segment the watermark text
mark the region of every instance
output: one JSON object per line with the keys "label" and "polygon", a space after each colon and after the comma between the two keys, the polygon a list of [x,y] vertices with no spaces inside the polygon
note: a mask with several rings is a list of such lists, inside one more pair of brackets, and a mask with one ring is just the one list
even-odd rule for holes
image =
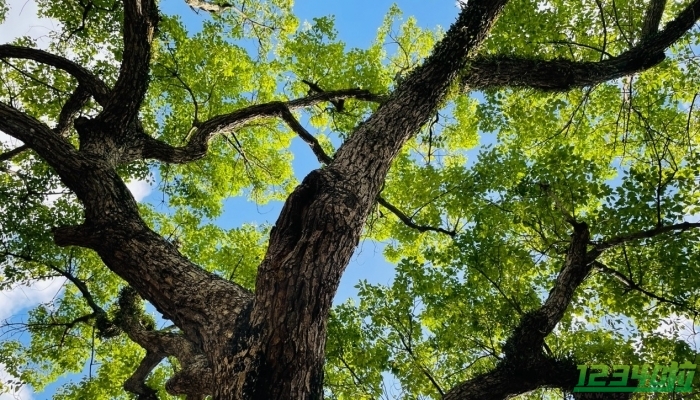
{"label": "watermark text", "polygon": [[611,367],[603,364],[585,365],[578,365],[579,379],[573,392],[674,392],[683,393],[692,391],[692,383],[697,365],[686,362],[680,365],[675,361],[669,365],[658,365],[652,366],[648,364],[638,365],[615,365]]}

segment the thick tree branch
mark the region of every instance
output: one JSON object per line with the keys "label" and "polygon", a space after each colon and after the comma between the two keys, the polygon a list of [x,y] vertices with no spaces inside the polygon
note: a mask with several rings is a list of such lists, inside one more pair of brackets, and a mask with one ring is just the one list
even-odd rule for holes
{"label": "thick tree branch", "polygon": [[587,276],[591,269],[591,262],[587,256],[587,246],[589,242],[590,235],[588,227],[585,223],[575,223],[571,243],[567,252],[564,268],[561,271],[558,276],[553,289],[551,290],[547,299],[540,310],[546,317],[546,323],[538,329],[543,334],[542,339],[551,332],[563,316],[573,297],[574,292]]}
{"label": "thick tree branch", "polygon": [[[411,73],[369,119],[363,123],[341,147],[328,167],[310,173],[288,198],[271,233],[267,253],[258,270],[254,305],[250,316],[252,333],[238,348],[243,348],[230,363],[220,370],[236,384],[233,388],[217,387],[214,398],[246,397],[245,393],[254,393],[261,398],[313,398],[322,396],[322,369],[327,317],[342,274],[359,240],[365,221],[375,203],[392,162],[406,141],[416,134],[443,102],[455,80],[482,43],[505,5],[507,0],[470,0],[427,61]],[[269,369],[276,372],[258,375],[253,387],[247,387],[239,375]],[[294,363],[294,372],[273,367],[286,363]]]}
{"label": "thick tree branch", "polygon": [[540,308],[525,314],[503,347],[504,356],[495,369],[467,381],[456,386],[444,396],[445,400],[488,399],[503,399],[541,387],[556,387],[571,391],[577,381],[578,371],[573,361],[556,359],[544,354],[543,350],[545,336],[549,335],[563,316],[573,297],[575,291],[585,279],[593,265],[588,261],[586,252],[589,239],[589,229],[585,223],[576,223],[564,265],[548,297]]}
{"label": "thick tree branch", "polygon": [[141,300],[132,288],[126,287],[119,295],[119,311],[115,320],[131,339],[142,347],[147,350],[147,355],[134,373],[124,385],[126,389],[140,395],[149,396],[152,390],[145,384],[145,380],[152,369],[156,367],[163,358],[170,356],[177,358],[183,368],[171,378],[172,382],[166,383],[166,388],[171,394],[178,395],[186,394],[191,395],[204,395],[212,393],[213,378],[211,369],[202,349],[178,333],[165,331],[156,331],[153,323],[143,316],[141,309]]}
{"label": "thick tree branch", "polygon": [[595,244],[595,249],[602,252],[602,251],[630,241],[652,238],[661,234],[672,232],[681,232],[696,228],[700,228],[700,223],[682,222],[684,223],[663,226],[652,229],[615,237]]}
{"label": "thick tree branch", "polygon": [[501,400],[513,397],[513,395],[524,393],[543,387],[555,387],[571,390],[576,385],[579,373],[575,365],[571,362],[561,361],[546,357],[534,358],[526,368],[520,369],[502,364],[491,371],[480,375],[456,386],[446,393],[442,400]]}
{"label": "thick tree branch", "polygon": [[295,133],[310,146],[314,154],[317,158],[319,162],[326,165],[332,162],[332,158],[326,154],[322,147],[316,138],[307,131],[297,120],[291,112],[288,107],[282,107],[281,114],[282,118]]}
{"label": "thick tree branch", "polygon": [[[461,83],[467,88],[477,90],[493,87],[524,87],[552,91],[564,91],[576,87],[590,86],[651,68],[665,59],[664,51],[691,29],[700,16],[700,0],[694,0],[673,20],[660,32],[646,36],[634,47],[615,57],[599,62],[580,62],[565,60],[536,60],[524,58],[505,56],[479,57],[469,63],[468,69]],[[661,0],[652,0],[655,4]]]}
{"label": "thick tree branch", "polygon": [[[325,152],[316,138],[312,135],[299,123],[288,108],[282,111],[282,117],[292,130],[311,147],[312,151],[320,163],[327,165],[331,163],[333,159]],[[455,231],[449,231],[442,228],[416,224],[411,217],[408,216],[395,206],[379,195],[376,201],[395,215],[407,226],[420,232],[432,231],[445,234],[451,237],[456,235]]]}
{"label": "thick tree branch", "polygon": [[90,98],[90,93],[84,86],[79,85],[73,92],[62,108],[58,120],[57,124],[52,130],[61,136],[65,136],[73,121]]}
{"label": "thick tree branch", "polygon": [[175,147],[150,137],[142,136],[130,154],[134,157],[158,160],[171,163],[185,163],[205,157],[209,141],[215,136],[238,128],[255,119],[269,117],[282,117],[293,128],[298,127],[289,116],[290,111],[327,101],[354,98],[360,100],[379,102],[383,101],[385,97],[360,89],[347,89],[343,90],[325,92],[302,98],[285,102],[274,102],[252,106],[227,114],[214,117],[199,125],[187,144],[182,147]]}
{"label": "thick tree branch", "polygon": [[5,133],[21,141],[27,146],[35,151],[44,159],[63,177],[72,170],[77,169],[82,158],[71,144],[58,134],[36,119],[4,103],[0,102],[0,131]]}
{"label": "thick tree branch", "polygon": [[150,74],[151,45],[159,19],[157,7],[155,0],[123,0],[124,9],[123,56],[119,75],[113,89],[109,94],[109,99],[103,106],[103,110],[96,119],[99,123],[112,127],[126,127],[135,121],[147,90]]}
{"label": "thick tree branch", "polygon": [[[104,226],[93,226],[89,224],[78,226],[54,228],[54,240],[60,246],[75,245],[95,249],[107,265],[143,297],[151,302],[166,318],[171,320],[182,330],[188,340],[196,343],[201,341],[201,327],[211,326],[211,331],[226,332],[232,334],[237,326],[236,318],[251,302],[253,294],[238,285],[208,272],[195,265],[183,257],[177,249],[157,234],[146,227],[141,220],[122,211],[112,211],[114,217],[108,216]],[[192,296],[192,287],[197,287],[206,295],[200,296]],[[227,318],[221,319],[222,308],[214,305],[224,305]]]}
{"label": "thick tree branch", "polygon": [[[90,94],[85,88],[84,86],[78,86],[64,105],[59,116],[57,125],[53,128],[53,132],[63,137],[65,137],[70,126],[75,117],[89,99]],[[0,162],[9,160],[25,151],[30,149],[29,145],[24,144],[18,147],[1,154],[0,155]]]}
{"label": "thick tree branch", "polygon": [[95,99],[98,103],[103,104],[107,101],[110,90],[104,82],[88,70],[73,62],[63,57],[52,54],[42,50],[28,48],[25,47],[6,44],[0,46],[0,58],[16,58],[30,60],[56,68],[64,71],[75,78],[81,86],[83,86]]}
{"label": "thick tree branch", "polygon": [[659,25],[661,21],[666,4],[666,0],[650,0],[649,4],[645,13],[642,28],[642,32],[641,37],[645,38],[649,36],[658,32]]}
{"label": "thick tree branch", "polygon": [[593,265],[595,269],[610,276],[624,285],[625,291],[632,290],[639,292],[650,298],[654,299],[662,303],[668,303],[697,315],[698,311],[681,302],[658,295],[645,289],[635,282],[630,278],[616,270],[607,266],[599,261],[594,261]]}
{"label": "thick tree branch", "polygon": [[138,400],[158,400],[157,391],[146,384],[146,379],[154,368],[164,359],[163,355],[154,353],[147,351],[146,356],[141,361],[135,372],[124,382],[123,386],[126,391],[136,394]]}
{"label": "thick tree branch", "polygon": [[0,154],[0,162],[6,161],[11,159],[16,156],[29,149],[29,146],[23,144],[23,145],[19,146],[4,153]]}

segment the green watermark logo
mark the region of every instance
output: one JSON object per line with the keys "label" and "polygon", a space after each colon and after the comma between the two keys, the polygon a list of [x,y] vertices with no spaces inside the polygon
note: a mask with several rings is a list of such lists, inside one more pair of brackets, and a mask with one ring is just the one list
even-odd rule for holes
{"label": "green watermark logo", "polygon": [[615,365],[611,368],[607,365],[600,364],[590,365],[578,365],[579,379],[573,392],[661,392],[668,393],[672,392],[685,393],[692,391],[692,382],[695,374],[696,364],[685,362],[679,366],[677,362],[673,362],[669,365],[656,365],[652,367],[648,364],[638,365]]}

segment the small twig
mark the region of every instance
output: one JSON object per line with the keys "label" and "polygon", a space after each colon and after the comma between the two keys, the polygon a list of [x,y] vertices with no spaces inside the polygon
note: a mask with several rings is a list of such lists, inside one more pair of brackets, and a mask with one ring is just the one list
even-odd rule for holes
{"label": "small twig", "polygon": [[331,163],[333,159],[327,154],[325,152],[317,139],[306,130],[297,120],[286,105],[281,105],[281,117],[294,132],[311,147],[319,162],[326,165]]}
{"label": "small twig", "polygon": [[612,58],[613,56],[605,50],[601,48],[594,46],[576,42],[572,41],[558,40],[553,41],[548,41],[544,44],[565,45],[572,45],[576,46],[590,49],[598,52],[608,57]]}
{"label": "small twig", "polygon": [[672,304],[676,306],[692,313],[698,315],[698,311],[681,302],[660,296],[643,288],[637,283],[630,278],[598,261],[594,261],[593,265],[595,269],[612,277],[620,282],[625,286],[626,290],[632,290],[637,291],[649,297],[659,301],[659,302]]}
{"label": "small twig", "polygon": [[[317,83],[314,83],[307,80],[302,79],[301,81],[307,85],[308,85],[310,89],[308,94],[321,93],[325,93],[325,91],[319,87]],[[336,100],[330,100],[330,101],[338,112],[343,112],[344,108],[345,100],[343,99]]]}
{"label": "small twig", "polygon": [[563,203],[555,193],[551,189],[550,185],[540,182],[539,185],[543,192],[549,196],[554,202],[556,207],[561,213],[566,221],[573,226],[579,224],[572,214],[564,207]]}
{"label": "small twig", "polygon": [[377,197],[377,202],[390,211],[402,221],[406,225],[411,228],[415,229],[421,232],[432,231],[440,233],[445,234],[451,237],[455,237],[457,233],[453,230],[447,230],[443,228],[416,224],[413,219],[409,217],[396,207],[390,203],[380,196]]}

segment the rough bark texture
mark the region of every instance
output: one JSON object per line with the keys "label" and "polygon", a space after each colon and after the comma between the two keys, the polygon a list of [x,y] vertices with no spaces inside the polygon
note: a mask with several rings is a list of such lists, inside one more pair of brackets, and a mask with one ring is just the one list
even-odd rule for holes
{"label": "rough bark texture", "polygon": [[[661,1],[654,0],[646,19],[645,37],[634,47],[616,57],[595,64],[561,60],[527,60],[477,54],[507,0],[471,0],[429,58],[386,98],[356,89],[317,93],[302,99],[253,106],[200,123],[188,144],[177,148],[146,135],[137,118],[148,84],[150,44],[159,19],[154,1],[125,0],[124,61],[113,89],[87,70],[63,58],[42,51],[7,45],[0,46],[0,58],[25,58],[60,69],[73,76],[79,83],[54,130],[8,105],[0,103],[0,128],[45,159],[84,205],[86,221],[80,226],[54,228],[55,243],[61,246],[80,246],[96,250],[107,267],[130,284],[132,290],[122,293],[120,318],[110,322],[147,350],[147,356],[124,386],[142,399],[152,399],[155,391],[144,384],[147,374],[166,356],[177,357],[183,369],[168,382],[168,392],[199,398],[210,393],[216,399],[321,399],[327,316],[341,276],[359,240],[366,219],[375,202],[393,159],[404,145],[440,106],[450,88],[460,83],[468,88],[516,86],[555,90],[591,85],[652,67],[663,59],[664,50],[691,28],[700,12],[700,0],[694,1],[659,33],[656,29]],[[149,229],[139,215],[136,203],[115,168],[133,160],[152,159],[180,164],[205,157],[210,138],[262,117],[279,117],[311,144],[325,167],[310,173],[288,198],[271,234],[268,250],[258,272],[255,294],[205,271],[184,258],[173,245]],[[564,266],[544,306],[525,315],[505,346],[505,357],[495,370],[458,385],[446,393],[445,399],[500,399],[541,387],[573,388],[578,373],[572,360],[555,360],[543,351],[545,338],[561,319],[577,288],[584,280],[598,255],[608,248],[629,241],[691,226],[673,226],[601,242],[589,250],[589,231],[585,223],[571,220],[573,234]],[[288,110],[328,101],[340,101],[348,97],[382,103],[378,110],[348,139],[333,158],[326,155]],[[137,295],[149,301],[179,328],[178,332],[158,331],[144,325],[134,306],[139,301]],[[79,118],[74,123],[80,139],[80,149],[73,147],[62,134],[90,95],[104,109],[95,119]],[[205,1],[188,1],[194,7],[209,7]],[[5,160],[22,150],[0,155]],[[95,308],[93,317],[105,312]]]}

